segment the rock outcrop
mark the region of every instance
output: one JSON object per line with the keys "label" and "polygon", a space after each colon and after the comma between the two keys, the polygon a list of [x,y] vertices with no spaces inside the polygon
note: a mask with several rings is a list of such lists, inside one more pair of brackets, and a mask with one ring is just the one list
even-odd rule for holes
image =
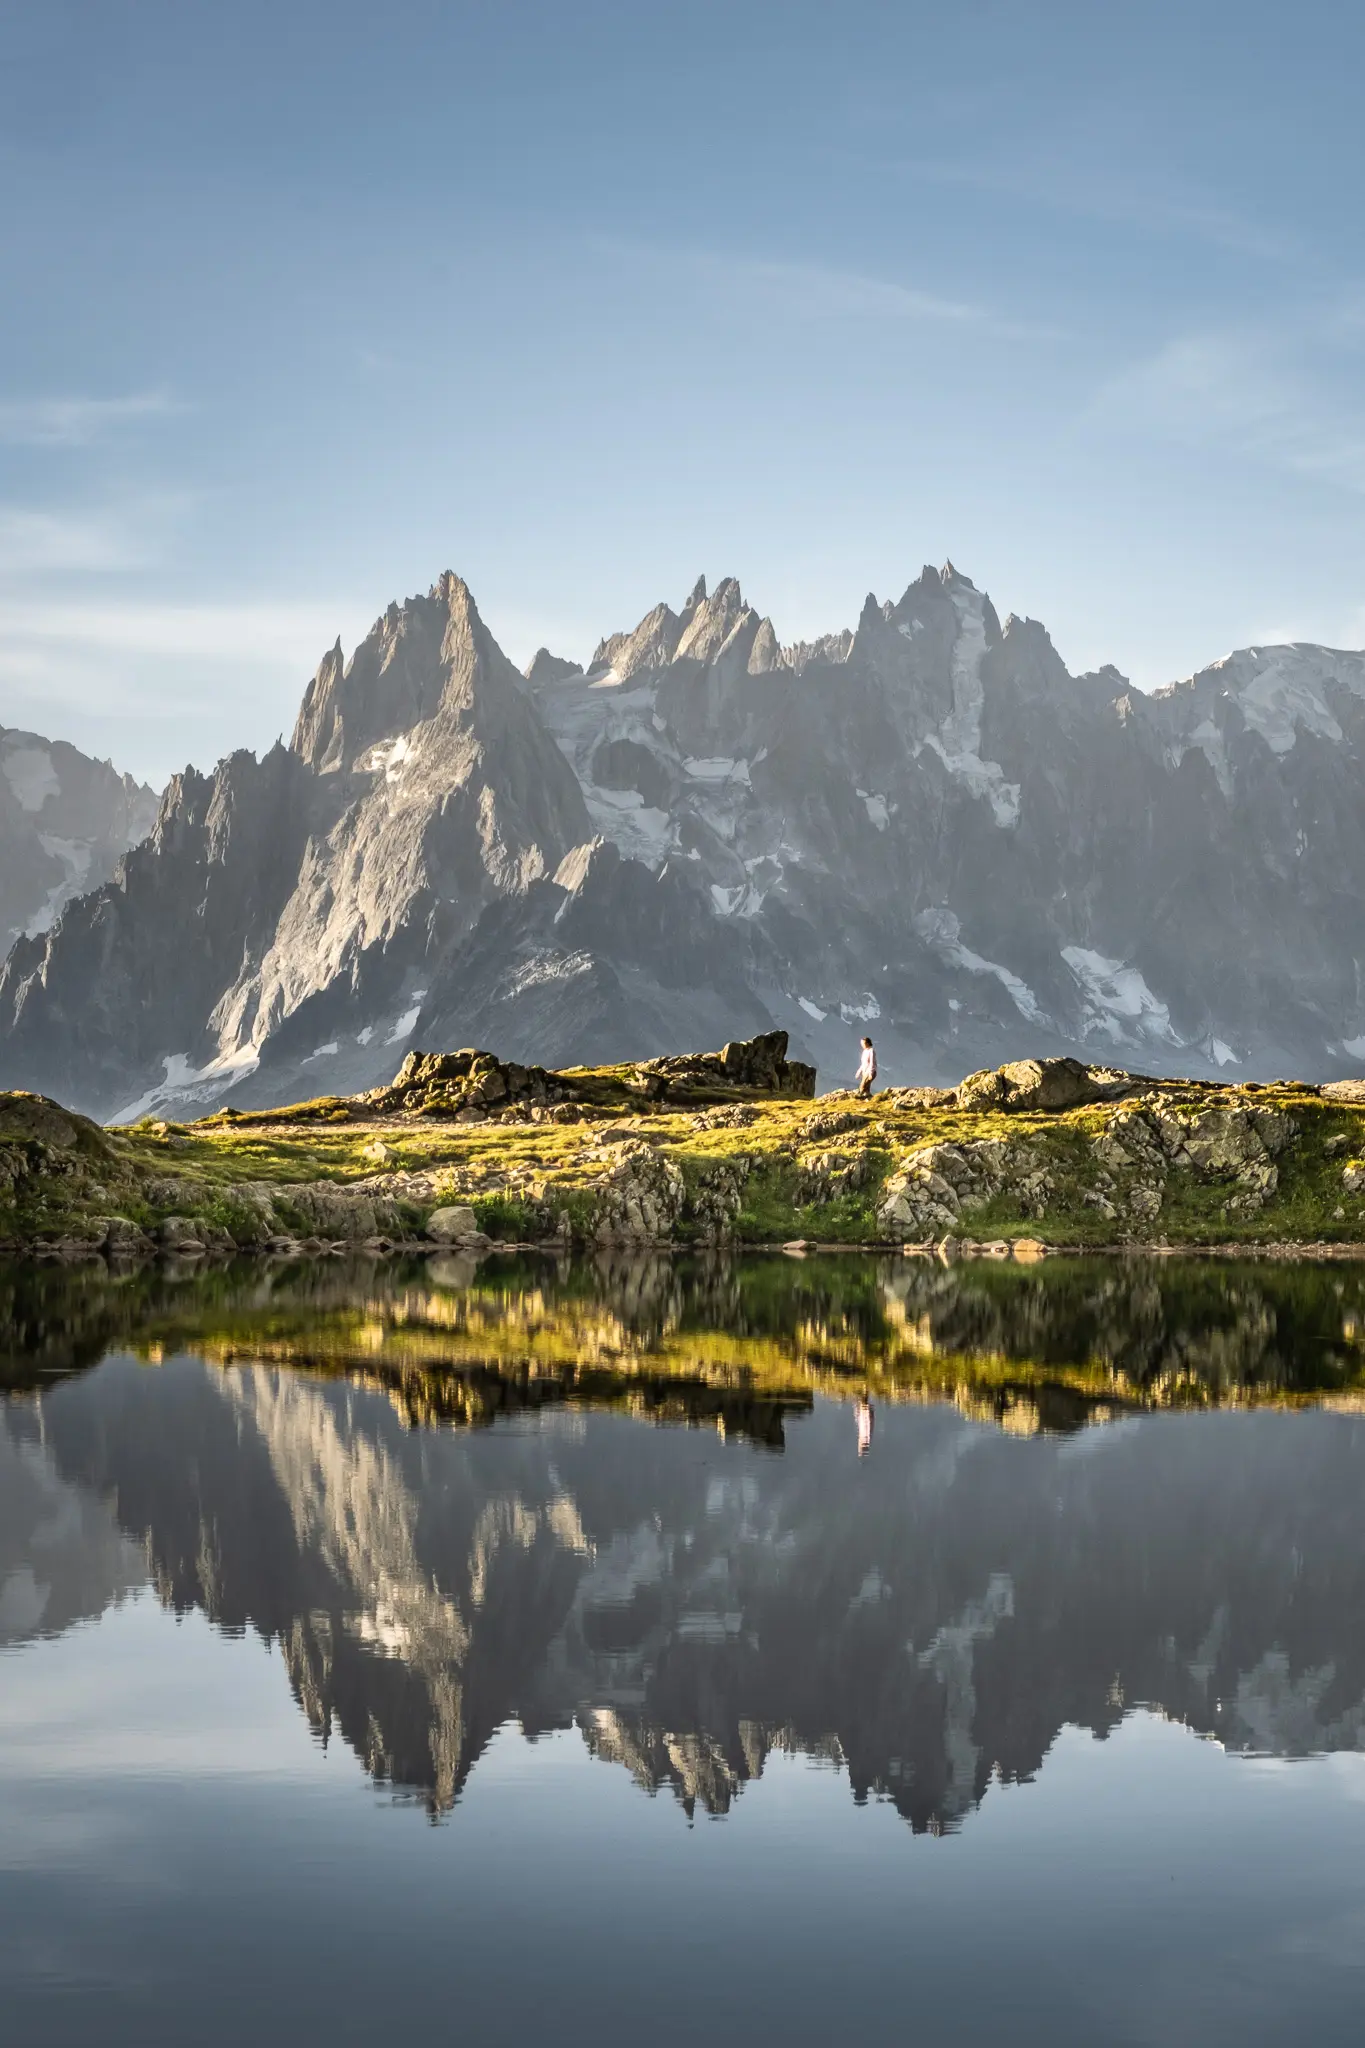
{"label": "rock outcrop", "polygon": [[376,1114],[414,1114],[422,1116],[447,1116],[480,1122],[495,1112],[552,1110],[572,1100],[572,1083],[554,1072],[499,1060],[494,1053],[471,1048],[444,1054],[409,1053],[391,1084],[369,1092],[362,1100],[365,1108]]}
{"label": "rock outcrop", "polygon": [[1130,1092],[1136,1084],[1133,1077],[1124,1071],[1095,1068],[1066,1057],[1062,1058],[1018,1060],[967,1076],[954,1092],[957,1105],[963,1109],[1058,1112]]}
{"label": "rock outcrop", "polygon": [[[1170,1093],[1141,1094],[1120,1103],[1087,1143],[1088,1159],[1083,1165],[1051,1151],[1027,1134],[924,1144],[905,1153],[883,1186],[877,1217],[887,1237],[918,1241],[959,1234],[994,1202],[1041,1222],[1058,1202],[1080,1202],[1112,1225],[1117,1239],[1154,1235],[1170,1193],[1178,1193],[1182,1175],[1218,1192],[1220,1213],[1231,1219],[1258,1211],[1275,1195],[1280,1181],[1276,1160],[1297,1134],[1297,1123],[1284,1109],[1225,1099],[1206,1103],[1174,1084]],[[1108,1073],[1103,1084],[1117,1090],[1118,1078]],[[1084,1075],[1073,1078],[1085,1101]]]}
{"label": "rock outcrop", "polygon": [[636,1070],[646,1094],[667,1101],[695,1099],[717,1089],[744,1089],[766,1094],[814,1097],[817,1070],[807,1063],[787,1060],[788,1033],[775,1030],[750,1040],[728,1042],[718,1054],[670,1055],[640,1063]]}
{"label": "rock outcrop", "polygon": [[786,1059],[787,1033],[776,1031],[753,1040],[729,1041],[719,1053],[675,1055],[640,1063],[619,1073],[607,1071],[558,1072],[499,1059],[493,1052],[470,1048],[442,1054],[409,1053],[392,1083],[361,1096],[353,1107],[368,1114],[398,1114],[480,1121],[494,1115],[544,1115],[572,1121],[577,1105],[618,1106],[622,1095],[638,1095],[655,1105],[726,1101],[740,1093],[769,1096],[814,1096],[815,1069]]}

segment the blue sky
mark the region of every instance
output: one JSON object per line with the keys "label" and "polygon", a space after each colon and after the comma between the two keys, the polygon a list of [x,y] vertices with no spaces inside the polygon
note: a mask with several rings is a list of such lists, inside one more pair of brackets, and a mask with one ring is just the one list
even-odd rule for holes
{"label": "blue sky", "polygon": [[68,738],[153,778],[289,729],[304,680],[338,632],[348,649],[386,603],[458,568],[507,651],[523,663],[542,641],[575,656],[705,574],[735,573],[788,640],[853,622],[867,589],[896,596],[924,562],[951,558],[1008,609],[1042,618],[1073,669],[1112,661],[1148,688],[1269,637],[1365,641],[1365,123],[1365,9],[1336,4],[997,4],[692,4],[498,0],[498,4],[0,0],[0,720]]}

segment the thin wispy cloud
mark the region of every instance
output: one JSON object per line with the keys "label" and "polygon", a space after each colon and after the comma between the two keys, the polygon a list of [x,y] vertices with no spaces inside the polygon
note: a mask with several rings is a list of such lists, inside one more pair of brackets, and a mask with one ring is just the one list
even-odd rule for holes
{"label": "thin wispy cloud", "polygon": [[702,293],[722,308],[742,308],[789,320],[882,324],[895,323],[971,330],[1014,338],[1049,338],[1058,335],[1058,328],[1014,319],[986,304],[938,293],[925,287],[847,267],[810,260],[781,259],[694,248],[659,248],[598,236],[591,244],[599,255],[648,274],[671,293]]}
{"label": "thin wispy cloud", "polygon": [[886,320],[975,325],[989,317],[981,307],[887,279],[820,263],[735,257],[708,252],[694,252],[672,260],[701,282],[709,282],[727,293],[737,291],[761,299],[786,312],[820,319]]}
{"label": "thin wispy cloud", "polygon": [[92,445],[109,434],[141,421],[164,417],[182,411],[184,407],[165,392],[151,391],[106,398],[70,395],[0,402],[0,442],[34,447],[78,448]]}
{"label": "thin wispy cloud", "polygon": [[86,572],[107,573],[135,569],[146,564],[149,552],[125,519],[116,515],[42,510],[0,505],[0,578]]}
{"label": "thin wispy cloud", "polygon": [[292,726],[304,682],[339,631],[350,646],[369,622],[354,616],[354,603],[68,601],[0,596],[0,724],[71,740],[158,785],[188,758],[205,767],[236,746],[265,747]]}
{"label": "thin wispy cloud", "polygon": [[164,563],[183,533],[196,502],[193,492],[167,488],[106,500],[40,505],[0,502],[0,592],[42,583],[44,578],[81,574],[116,575],[148,570]]}
{"label": "thin wispy cloud", "polygon": [[133,602],[86,605],[38,601],[0,601],[0,663],[21,649],[65,647],[158,658],[271,659],[310,671],[344,626],[357,636],[361,628],[350,607],[261,602],[186,604]]}
{"label": "thin wispy cloud", "polygon": [[894,168],[922,182],[1001,196],[1069,217],[1131,227],[1139,232],[1185,238],[1265,261],[1286,261],[1298,253],[1297,245],[1283,232],[1246,216],[1217,198],[1155,173],[1120,173],[1106,166],[1093,146],[1080,144],[1063,160],[1010,161],[1007,165],[978,161],[895,159]]}
{"label": "thin wispy cloud", "polygon": [[1088,412],[1092,424],[1125,433],[1155,434],[1192,444],[1219,446],[1290,473],[1365,494],[1365,408],[1344,396],[1317,348],[1322,328],[1311,333],[1255,330],[1197,332],[1173,338],[1152,355],[1128,367],[1102,384]]}

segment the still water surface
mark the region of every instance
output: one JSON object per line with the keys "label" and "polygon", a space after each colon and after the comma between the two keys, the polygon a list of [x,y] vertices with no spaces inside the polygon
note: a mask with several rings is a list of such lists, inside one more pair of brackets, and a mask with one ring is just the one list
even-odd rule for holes
{"label": "still water surface", "polygon": [[1355,1269],[1084,1262],[1024,1271],[856,1261],[487,1265],[107,1277],[103,1271],[0,1274],[0,2010],[6,2042],[370,2042],[398,2029],[459,2041],[1237,2043],[1358,2042],[1365,1991],[1365,1416],[1356,1330],[1365,1306]]}

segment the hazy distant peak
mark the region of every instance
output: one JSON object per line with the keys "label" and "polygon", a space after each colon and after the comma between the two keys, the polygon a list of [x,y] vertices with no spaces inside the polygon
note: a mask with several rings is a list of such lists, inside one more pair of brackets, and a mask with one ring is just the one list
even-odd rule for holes
{"label": "hazy distant peak", "polygon": [[555,655],[547,647],[541,646],[523,672],[532,689],[549,686],[584,674],[581,664]]}

